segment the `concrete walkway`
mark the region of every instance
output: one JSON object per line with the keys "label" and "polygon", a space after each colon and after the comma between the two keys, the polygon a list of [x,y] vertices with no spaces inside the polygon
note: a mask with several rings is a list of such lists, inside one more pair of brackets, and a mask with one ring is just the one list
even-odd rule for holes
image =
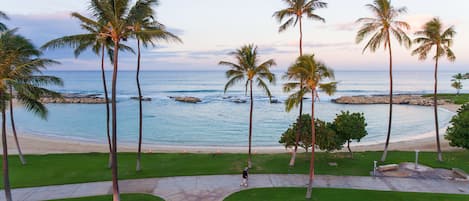
{"label": "concrete walkway", "polygon": [[[161,197],[167,201],[221,201],[228,195],[247,188],[238,186],[241,180],[240,175],[216,175],[212,176],[199,176],[177,177],[125,180],[119,181],[121,193],[143,193],[152,194]],[[317,175],[313,187],[357,189],[363,189],[387,191],[418,192],[459,194],[469,194],[469,182],[464,182],[441,180],[429,180],[401,178],[381,177],[339,176],[335,176]],[[14,189],[12,193],[15,201],[32,201],[90,196],[112,194],[112,186],[111,182],[93,182],[89,183],[51,186]],[[308,175],[288,175],[260,174],[258,175],[250,175],[249,184],[249,188],[270,187],[306,187]],[[0,193],[0,200],[5,200],[3,189]]]}

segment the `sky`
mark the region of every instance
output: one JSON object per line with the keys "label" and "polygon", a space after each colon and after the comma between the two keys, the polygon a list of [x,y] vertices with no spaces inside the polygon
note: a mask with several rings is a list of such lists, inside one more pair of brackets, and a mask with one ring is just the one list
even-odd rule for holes
{"label": "sky", "polygon": [[[284,70],[293,63],[299,53],[298,47],[299,27],[293,27],[282,33],[278,32],[279,23],[271,16],[274,12],[285,7],[284,1],[278,0],[160,0],[160,5],[155,8],[158,21],[166,25],[167,29],[180,37],[184,43],[160,43],[155,47],[150,47],[144,50],[142,56],[142,70],[226,70],[224,66],[218,66],[219,61],[234,61],[228,54],[245,44],[257,44],[261,60],[274,59],[278,64],[275,69]],[[364,6],[373,0],[323,0],[328,3],[328,8],[316,10],[316,13],[326,19],[325,23],[317,21],[304,20],[304,53],[309,54],[313,53],[330,67],[336,70],[367,71],[380,71],[388,69],[388,53],[381,49],[374,53],[367,51],[363,53],[364,43],[355,44],[355,35],[360,26],[354,22],[359,18],[372,16],[371,12]],[[10,28],[19,28],[19,33],[31,39],[37,47],[50,40],[64,36],[85,33],[80,29],[78,21],[70,17],[70,12],[78,12],[89,17],[88,9],[89,0],[0,0],[0,10],[8,14],[10,21],[1,20]],[[443,2],[435,0],[392,0],[394,7],[406,7],[409,11],[399,19],[407,22],[413,27],[408,33],[411,38],[415,37],[412,33],[421,29],[423,24],[434,17],[439,17],[446,26],[454,26],[457,34],[454,40],[453,50],[458,58],[452,63],[445,60],[441,62],[440,70],[464,72],[469,71],[469,11],[469,0],[447,0]],[[48,68],[52,70],[99,70],[99,58],[88,51],[76,59],[70,48],[45,51],[44,57],[57,60],[62,63]],[[410,55],[411,50],[401,47],[393,40],[394,70],[409,71],[433,70],[433,60],[419,61],[417,57]],[[136,65],[136,56],[129,53],[122,53],[119,61],[121,70],[134,70]],[[130,46],[135,46],[136,41],[130,40],[125,43]]]}

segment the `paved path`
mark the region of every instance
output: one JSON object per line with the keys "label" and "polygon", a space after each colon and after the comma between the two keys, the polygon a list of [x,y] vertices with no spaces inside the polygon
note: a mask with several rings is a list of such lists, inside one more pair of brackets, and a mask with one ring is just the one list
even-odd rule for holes
{"label": "paved path", "polygon": [[[120,189],[122,193],[146,193],[156,195],[168,201],[221,201],[227,196],[235,192],[245,189],[239,185],[241,179],[239,175],[215,175],[213,176],[199,176],[177,177],[124,180],[120,181]],[[318,187],[342,188],[353,189],[364,189],[388,191],[420,192],[459,194],[469,194],[469,182],[464,182],[440,180],[431,180],[383,177],[335,176],[317,175],[313,186]],[[33,201],[55,199],[90,196],[111,194],[112,182],[94,182],[90,183],[51,186],[15,189],[11,192],[15,201]],[[250,175],[249,184],[249,188],[270,187],[306,187],[307,179],[307,175],[297,175],[293,174],[287,175],[263,174],[257,175]],[[5,200],[3,191],[0,191],[0,200]]]}

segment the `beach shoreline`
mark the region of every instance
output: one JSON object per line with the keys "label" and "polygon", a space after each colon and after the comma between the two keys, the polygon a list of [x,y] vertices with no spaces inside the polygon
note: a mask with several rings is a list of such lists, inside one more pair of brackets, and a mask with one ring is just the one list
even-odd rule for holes
{"label": "beach shoreline", "polygon": [[[20,133],[18,137],[23,154],[41,154],[64,153],[87,153],[94,152],[103,153],[110,152],[107,143],[103,143],[79,140],[58,138],[47,136],[26,134]],[[170,145],[142,144],[142,151],[145,153],[245,153],[248,147],[207,146],[188,146]],[[435,131],[416,135],[412,138],[402,139],[393,141],[392,138],[389,146],[389,150],[410,151],[418,150],[423,151],[436,151]],[[270,153],[284,153],[291,152],[291,149],[286,149],[281,145],[276,146],[252,146],[253,153],[265,154]],[[352,151],[382,151],[384,147],[384,143],[371,143],[366,144],[354,143],[352,147]],[[137,152],[137,144],[122,143],[118,145],[118,152]],[[440,129],[442,150],[460,150],[459,148],[451,147],[448,142],[444,138],[445,128]],[[17,154],[17,149],[12,136],[10,132],[7,139],[9,153],[13,154]],[[459,109],[459,105],[442,105],[439,107],[455,113]],[[341,151],[347,151],[345,148]]]}

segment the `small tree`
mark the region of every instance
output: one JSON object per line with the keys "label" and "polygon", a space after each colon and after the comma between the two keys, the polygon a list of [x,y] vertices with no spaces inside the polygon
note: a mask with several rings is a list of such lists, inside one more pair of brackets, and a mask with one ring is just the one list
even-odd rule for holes
{"label": "small tree", "polygon": [[[323,150],[328,151],[340,150],[345,142],[339,135],[337,135],[334,129],[334,125],[332,123],[323,121],[319,119],[315,120],[316,141],[316,145],[319,149]],[[307,153],[311,145],[311,116],[308,114],[303,114],[301,118],[301,122],[300,137],[298,142],[298,146],[303,148]],[[298,127],[298,119],[283,133],[279,141],[279,143],[283,144],[286,148],[290,148],[295,146],[296,142],[296,134]]]}
{"label": "small tree", "polygon": [[341,150],[345,141],[335,130],[334,127],[335,127],[333,123],[322,121],[320,119],[316,119],[315,123],[316,137],[316,145],[319,149],[327,151]]}
{"label": "small tree", "polygon": [[453,117],[451,121],[452,125],[447,129],[445,139],[449,140],[451,146],[461,147],[467,149],[469,149],[469,104],[465,104],[458,110],[458,114]]}
{"label": "small tree", "polygon": [[463,87],[462,82],[460,82],[466,78],[463,77],[465,76],[460,73],[457,74],[452,76],[453,79],[451,80],[452,82],[451,86],[457,90],[457,95],[459,95],[460,91]]}
{"label": "small tree", "polygon": [[287,148],[295,147],[296,141],[296,134],[298,130],[299,125],[301,125],[300,134],[298,142],[298,146],[303,148],[307,152],[309,151],[308,150],[311,146],[311,116],[308,114],[303,114],[301,118],[301,124],[298,124],[299,120],[295,121],[282,135],[279,141],[282,144]]}
{"label": "small tree", "polygon": [[350,148],[350,143],[353,140],[360,142],[361,139],[367,135],[365,118],[363,113],[353,113],[341,111],[341,114],[337,114],[335,119],[333,123],[338,136],[340,136],[343,140],[347,142],[347,147],[350,153],[351,158],[353,158],[353,154]]}

